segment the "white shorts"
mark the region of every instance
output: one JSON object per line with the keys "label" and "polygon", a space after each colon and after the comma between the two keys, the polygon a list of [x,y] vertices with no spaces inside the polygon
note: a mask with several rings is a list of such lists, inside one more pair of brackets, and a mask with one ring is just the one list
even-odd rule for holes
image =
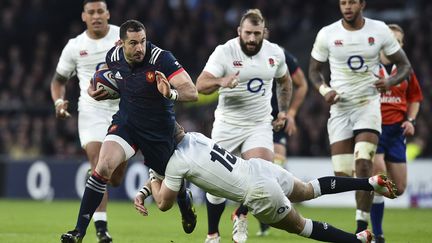
{"label": "white shorts", "polygon": [[330,143],[331,144],[340,141],[348,139],[353,137],[354,135],[353,131],[361,129],[371,129],[381,133],[381,113],[379,99],[369,100],[368,104],[348,110],[331,109],[330,112],[330,117],[327,125]]}
{"label": "white shorts", "polygon": [[[250,211],[260,222],[268,224],[281,221],[290,211],[292,207],[288,197],[292,192],[294,185],[294,177],[292,174],[281,167],[260,159],[252,159],[248,162],[254,165],[251,168],[251,175],[255,175],[248,192],[245,198],[244,205],[248,207]],[[263,166],[267,164],[272,166]]]}
{"label": "white shorts", "polygon": [[217,144],[224,148],[228,151],[238,155],[247,151],[251,149],[260,147],[269,149],[273,152],[274,149],[273,144],[273,138],[272,125],[269,123],[265,123],[259,124],[255,126],[237,126],[219,121],[215,121],[213,125],[212,135],[212,139],[216,141]]}
{"label": "white shorts", "polygon": [[106,135],[109,127],[111,123],[112,117],[116,112],[116,110],[111,110],[90,106],[85,107],[80,107],[78,115],[78,129],[80,141],[83,148],[90,142],[103,142]]}

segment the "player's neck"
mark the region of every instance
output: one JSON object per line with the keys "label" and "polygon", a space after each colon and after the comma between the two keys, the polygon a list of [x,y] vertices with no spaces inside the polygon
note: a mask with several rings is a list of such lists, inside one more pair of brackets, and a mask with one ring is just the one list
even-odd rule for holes
{"label": "player's neck", "polygon": [[365,18],[362,17],[364,16],[359,16],[359,17],[354,20],[356,21],[349,22],[344,19],[342,20],[342,24],[345,29],[351,31],[353,31],[362,29],[365,24]]}

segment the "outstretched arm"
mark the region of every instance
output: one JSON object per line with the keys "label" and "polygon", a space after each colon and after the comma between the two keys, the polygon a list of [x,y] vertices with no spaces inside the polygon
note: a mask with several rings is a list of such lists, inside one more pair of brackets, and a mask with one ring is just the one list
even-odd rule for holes
{"label": "outstretched arm", "polygon": [[239,72],[224,77],[218,78],[217,78],[209,72],[203,71],[199,76],[196,83],[197,87],[199,93],[206,94],[210,94],[214,92],[220,88],[221,87],[235,88],[238,84],[239,80],[238,78]]}
{"label": "outstretched arm", "polygon": [[[184,101],[198,101],[198,92],[189,75],[186,71],[182,71],[174,76],[168,81],[164,74],[162,72],[156,71],[156,78],[158,89],[165,97],[173,100]],[[175,89],[171,89],[171,85],[175,87]]]}
{"label": "outstretched arm", "polygon": [[172,190],[167,187],[164,182],[158,179],[154,178],[152,179],[151,180],[151,189],[153,196],[154,199],[158,207],[161,211],[166,211],[170,209],[173,205],[177,197],[178,192]]}

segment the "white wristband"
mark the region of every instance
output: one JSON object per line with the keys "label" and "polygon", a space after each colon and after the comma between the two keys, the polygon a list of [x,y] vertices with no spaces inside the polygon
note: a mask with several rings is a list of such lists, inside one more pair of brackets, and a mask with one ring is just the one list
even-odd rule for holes
{"label": "white wristband", "polygon": [[59,107],[58,106],[63,104],[64,102],[65,101],[61,98],[57,99],[54,103],[55,107]]}
{"label": "white wristband", "polygon": [[178,98],[178,91],[174,89],[171,89],[170,92],[170,96],[168,98],[171,100],[177,100]]}
{"label": "white wristband", "polygon": [[150,189],[146,186],[144,186],[139,192],[143,194],[145,197],[146,198],[151,195],[151,193]]}
{"label": "white wristband", "polygon": [[322,96],[324,96],[331,91],[333,91],[333,89],[323,84],[319,87],[319,91]]}

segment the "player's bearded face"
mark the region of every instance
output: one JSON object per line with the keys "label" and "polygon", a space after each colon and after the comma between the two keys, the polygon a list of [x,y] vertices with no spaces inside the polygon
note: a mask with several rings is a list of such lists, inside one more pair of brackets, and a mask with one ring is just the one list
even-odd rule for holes
{"label": "player's bearded face", "polygon": [[359,16],[364,6],[365,5],[359,1],[361,0],[340,0],[339,3],[340,9],[343,16],[343,19],[348,23],[354,23]]}
{"label": "player's bearded face", "polygon": [[138,63],[143,61],[146,51],[146,35],[144,31],[145,30],[142,30],[138,32],[127,32],[127,38],[124,42],[123,46],[126,59],[129,63]]}
{"label": "player's bearded face", "polygon": [[246,55],[251,56],[256,55],[260,50],[262,46],[264,37],[264,24],[257,25],[254,25],[247,20],[245,20],[242,25],[238,30],[240,38],[240,45],[242,50]]}

